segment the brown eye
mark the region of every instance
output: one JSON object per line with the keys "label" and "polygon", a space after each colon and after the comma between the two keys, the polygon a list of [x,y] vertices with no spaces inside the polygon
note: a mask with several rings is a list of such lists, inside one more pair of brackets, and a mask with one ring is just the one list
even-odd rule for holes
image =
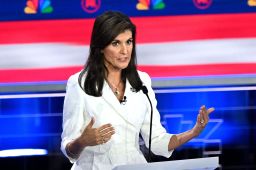
{"label": "brown eye", "polygon": [[129,39],[127,42],[128,45],[131,45],[133,41],[132,39]]}
{"label": "brown eye", "polygon": [[118,41],[114,41],[110,44],[112,44],[112,46],[118,46],[119,44],[119,42]]}

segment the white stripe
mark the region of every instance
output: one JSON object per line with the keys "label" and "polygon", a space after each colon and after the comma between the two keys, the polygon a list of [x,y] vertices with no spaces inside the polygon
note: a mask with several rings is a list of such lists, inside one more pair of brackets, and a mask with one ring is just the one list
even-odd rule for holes
{"label": "white stripe", "polygon": [[[138,64],[143,65],[179,65],[202,64],[231,63],[247,63],[256,62],[256,38],[249,38],[245,39],[227,39],[205,40],[188,41],[176,42],[160,43],[138,44],[137,48]],[[83,65],[87,59],[89,48],[88,46],[75,45],[73,44],[42,43],[38,44],[31,44],[9,45],[0,45],[0,68],[34,68],[57,67],[74,66]]]}
{"label": "white stripe", "polygon": [[48,153],[48,151],[44,149],[12,149],[8,150],[1,150],[0,153],[0,157],[11,157],[24,156],[28,156],[43,155],[47,155]]}
{"label": "white stripe", "polygon": [[155,90],[155,93],[179,93],[183,92],[181,93],[188,92],[205,92],[222,91],[243,91],[256,90],[256,86],[248,86],[246,87],[221,87],[205,88],[194,88],[178,89],[159,89]]}
{"label": "white stripe", "polygon": [[88,46],[74,45],[68,44],[46,43],[36,43],[34,44],[30,44],[8,45],[0,45],[0,68],[35,68],[56,67],[75,66],[84,64],[87,58],[88,50]]}

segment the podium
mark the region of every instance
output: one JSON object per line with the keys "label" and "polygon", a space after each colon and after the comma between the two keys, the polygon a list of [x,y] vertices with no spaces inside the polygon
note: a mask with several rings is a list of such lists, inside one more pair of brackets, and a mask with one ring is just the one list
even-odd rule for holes
{"label": "podium", "polygon": [[139,164],[123,165],[115,167],[113,170],[145,170],[143,169],[150,170],[213,170],[219,167],[219,157],[209,157],[205,158],[189,159],[172,161],[158,162],[142,164]]}

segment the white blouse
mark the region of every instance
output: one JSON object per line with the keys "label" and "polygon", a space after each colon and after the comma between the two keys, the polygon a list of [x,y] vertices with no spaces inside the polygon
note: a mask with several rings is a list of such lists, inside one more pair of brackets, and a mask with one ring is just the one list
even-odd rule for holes
{"label": "white blouse", "polygon": [[[103,95],[100,97],[96,97],[88,95],[82,90],[78,83],[79,72],[70,77],[67,83],[66,96],[65,95],[63,114],[63,127],[61,147],[62,152],[66,155],[73,164],[72,169],[75,170],[110,170],[118,165],[142,163],[147,163],[142,153],[139,148],[139,134],[141,134],[148,147],[149,135],[150,114],[151,110],[149,102],[146,96],[142,91],[136,92],[132,89],[130,83],[126,80],[125,94],[127,100],[125,104],[121,104],[115,96],[111,89],[106,82],[104,82],[103,91]],[[90,121],[92,117],[96,118],[93,127],[99,127],[110,122],[115,129],[115,133],[108,142],[103,144],[84,148],[78,159],[73,159],[68,156],[65,150],[67,143],[79,137]],[[168,145],[172,134],[168,134],[161,124],[160,121],[160,115],[156,107],[157,103],[153,89],[151,87],[151,80],[148,74],[144,72],[138,71],[140,77],[144,84],[148,90],[148,94],[153,105],[153,115],[152,138],[151,149],[154,154],[170,157],[173,151],[168,151]]]}

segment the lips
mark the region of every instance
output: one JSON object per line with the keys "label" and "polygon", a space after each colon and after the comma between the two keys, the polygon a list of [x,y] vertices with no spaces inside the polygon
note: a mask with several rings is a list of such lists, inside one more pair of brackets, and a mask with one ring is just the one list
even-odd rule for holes
{"label": "lips", "polygon": [[119,58],[116,60],[123,62],[127,61],[129,58],[127,57],[121,57],[123,58]]}

